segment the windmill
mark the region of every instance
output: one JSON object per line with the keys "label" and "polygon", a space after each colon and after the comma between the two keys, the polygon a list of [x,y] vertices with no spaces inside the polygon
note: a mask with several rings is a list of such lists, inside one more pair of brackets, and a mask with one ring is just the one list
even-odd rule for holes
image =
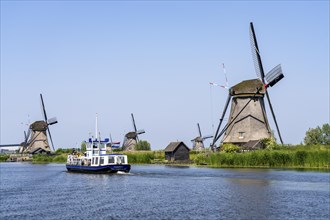
{"label": "windmill", "polygon": [[[256,38],[252,21],[250,24],[250,36],[253,59],[258,79],[245,80],[235,85],[230,88],[227,100],[218,126],[212,143],[212,147],[214,151],[215,144],[223,134],[222,143],[233,143],[242,146],[247,143],[253,141],[258,141],[264,138],[272,138],[273,136],[269,125],[265,107],[264,96],[266,96],[276,127],[280,141],[283,145],[282,139],[275,115],[268,92],[268,88],[273,86],[284,77],[280,64],[275,67],[265,75]],[[230,102],[231,102],[231,109],[229,118],[227,123],[221,131],[220,130],[223,120]]]}
{"label": "windmill", "polygon": [[124,151],[130,151],[135,150],[135,147],[138,142],[139,142],[138,135],[145,133],[146,132],[142,129],[138,130],[137,129],[134,118],[133,113],[131,113],[132,120],[133,126],[134,131],[129,132],[125,135],[122,148],[123,148]]}
{"label": "windmill", "polygon": [[199,136],[198,136],[192,140],[191,140],[193,143],[193,150],[195,150],[199,151],[205,149],[204,144],[205,143],[203,143],[205,139],[208,139],[213,137],[212,135],[204,136],[202,136],[202,135],[199,123],[197,123],[198,132]]}
{"label": "windmill", "polygon": [[[56,118],[54,118],[48,119],[47,116],[42,94],[40,94],[42,109],[42,113],[44,117],[44,120],[36,121],[31,124],[27,132],[28,133],[24,132],[25,136],[25,140],[24,141],[21,145],[22,146],[19,151],[21,153],[28,153],[33,154],[45,152],[45,153],[49,153],[53,150],[54,151],[55,150],[49,126],[58,123]],[[50,147],[47,135],[48,132],[48,134],[52,148]]]}

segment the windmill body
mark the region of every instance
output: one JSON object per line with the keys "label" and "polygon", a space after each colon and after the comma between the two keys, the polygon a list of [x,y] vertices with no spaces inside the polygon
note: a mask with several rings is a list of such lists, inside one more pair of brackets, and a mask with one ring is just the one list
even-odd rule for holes
{"label": "windmill body", "polygon": [[255,140],[259,140],[265,138],[271,138],[272,134],[269,125],[266,113],[264,101],[265,89],[262,82],[258,79],[254,79],[252,80],[247,80],[237,84],[230,89],[230,94],[232,97],[231,109],[229,117],[230,123],[225,133],[221,142],[224,143],[232,143],[238,145],[242,145],[250,141]]}
{"label": "windmill body", "polygon": [[51,151],[50,145],[49,145],[46,132],[48,128],[48,124],[44,121],[36,121],[30,125],[31,133],[30,139],[28,140],[28,144],[26,150],[25,148],[24,152],[32,154],[45,152],[46,153],[50,153]]}
{"label": "windmill body", "polygon": [[202,136],[202,134],[199,123],[197,123],[198,132],[199,136],[198,136],[192,140],[191,140],[193,143],[193,150],[200,151],[205,149],[204,142],[205,138],[206,139],[214,137],[210,135],[206,136]]}
{"label": "windmill body", "polygon": [[126,151],[133,151],[135,150],[135,146],[136,146],[138,142],[137,138],[137,134],[134,132],[128,132],[125,136],[123,144],[123,150]]}
{"label": "windmill body", "polygon": [[196,138],[192,140],[193,144],[193,150],[200,151],[205,149],[203,141],[203,138],[199,137],[196,137]]}
{"label": "windmill body", "polygon": [[[56,118],[54,118],[48,119],[47,116],[43,99],[42,94],[40,94],[41,101],[42,107],[42,112],[45,120],[43,121],[36,121],[32,123],[29,127],[27,134],[25,132],[25,141],[21,144],[21,148],[19,150],[20,153],[36,154],[37,153],[49,153],[53,150],[55,150],[54,147],[50,130],[49,126],[58,123]],[[52,141],[51,142],[52,148],[51,148],[48,140]]]}
{"label": "windmill body", "polygon": [[138,131],[135,123],[134,116],[135,115],[131,114],[133,126],[134,131],[129,132],[125,135],[122,148],[125,151],[134,151],[137,144],[139,142],[138,135],[145,133],[145,131],[143,129],[139,130]]}

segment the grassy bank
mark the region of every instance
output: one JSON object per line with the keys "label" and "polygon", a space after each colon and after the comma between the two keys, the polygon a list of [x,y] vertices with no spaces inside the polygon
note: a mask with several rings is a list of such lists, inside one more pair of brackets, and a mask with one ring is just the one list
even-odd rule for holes
{"label": "grassy bank", "polygon": [[[209,151],[204,151],[200,152],[192,151],[190,153],[190,160],[196,165],[206,165],[210,167],[251,167],[274,168],[303,168],[330,169],[330,146],[321,145],[311,146],[298,145],[296,146],[280,146],[278,145],[271,149],[267,149],[247,152],[239,153],[230,153],[218,152],[214,153]],[[126,154],[128,157],[129,164],[143,164],[166,163],[164,151],[137,151],[135,152],[117,152]],[[66,163],[68,152],[57,152],[56,154],[50,155],[34,155],[32,161],[34,163]],[[8,155],[0,155],[0,161],[3,162],[8,159]]]}
{"label": "grassy bank", "polygon": [[[151,164],[158,161],[164,161],[164,152],[162,151],[136,151],[134,152],[115,152],[118,153],[122,153],[126,155],[127,155],[129,163],[132,164]],[[33,164],[34,163],[66,163],[68,153],[59,153],[61,154],[47,155],[34,155],[32,159]]]}
{"label": "grassy bank", "polygon": [[161,162],[165,160],[165,158],[164,151],[138,151],[134,152],[121,152],[126,155],[127,155],[129,163],[134,164],[151,164],[157,162]]}
{"label": "grassy bank", "polygon": [[260,150],[241,153],[224,153],[220,152],[209,154],[202,153],[196,154],[191,158],[195,164],[199,165],[203,165],[205,164],[211,167],[253,167],[276,168],[311,168],[330,169],[330,146],[288,146],[278,147],[278,149],[268,150]]}
{"label": "grassy bank", "polygon": [[44,155],[40,154],[38,155],[34,155],[32,159],[32,163],[66,163],[67,159],[67,154],[65,153],[61,154],[49,155]]}

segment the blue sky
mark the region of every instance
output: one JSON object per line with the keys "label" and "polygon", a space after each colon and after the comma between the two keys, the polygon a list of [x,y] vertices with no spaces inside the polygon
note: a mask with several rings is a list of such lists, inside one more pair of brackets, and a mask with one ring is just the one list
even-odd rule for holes
{"label": "blue sky", "polygon": [[[113,139],[122,141],[125,133],[133,129],[129,113],[134,113],[137,126],[147,131],[139,138],[150,141],[152,149],[163,149],[171,141],[181,140],[191,147],[191,141],[197,134],[196,122],[199,122],[204,135],[213,133],[212,123],[216,127],[227,96],[227,91],[218,87],[210,88],[209,82],[226,83],[220,63],[225,63],[229,84],[233,85],[243,80],[256,78],[251,53],[249,37],[249,22],[253,21],[264,66],[266,72],[280,63],[286,77],[269,91],[284,143],[296,144],[301,142],[308,128],[315,127],[329,122],[329,1],[281,1],[277,2],[243,1],[99,1],[1,1],[1,144],[18,143],[24,139],[23,131],[27,129],[26,123],[42,119],[39,94],[43,94],[48,117],[56,116],[59,122],[51,127],[55,147],[69,148],[86,139],[95,129],[95,114],[98,113],[101,136],[105,137],[111,132]],[[271,127],[275,130],[274,124],[268,110]]]}

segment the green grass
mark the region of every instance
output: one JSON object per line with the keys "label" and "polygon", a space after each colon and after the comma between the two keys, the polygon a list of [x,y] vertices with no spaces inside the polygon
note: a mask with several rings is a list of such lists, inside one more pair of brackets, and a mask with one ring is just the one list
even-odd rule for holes
{"label": "green grass", "polygon": [[127,155],[129,163],[134,164],[150,164],[154,163],[155,160],[164,160],[164,152],[162,151],[137,151],[133,152],[121,152],[126,155]]}
{"label": "green grass", "polygon": [[33,155],[32,159],[32,163],[66,163],[67,159],[67,153],[62,153],[64,154],[57,154],[45,155],[43,154]]}
{"label": "green grass", "polygon": [[207,164],[208,166],[215,167],[254,167],[277,168],[313,168],[330,169],[330,146],[284,146],[274,150],[260,150],[241,153],[226,153],[220,152],[209,154],[201,153],[195,156],[194,161],[197,165]]}
{"label": "green grass", "polygon": [[0,162],[5,162],[10,156],[6,154],[1,154],[0,157]]}

